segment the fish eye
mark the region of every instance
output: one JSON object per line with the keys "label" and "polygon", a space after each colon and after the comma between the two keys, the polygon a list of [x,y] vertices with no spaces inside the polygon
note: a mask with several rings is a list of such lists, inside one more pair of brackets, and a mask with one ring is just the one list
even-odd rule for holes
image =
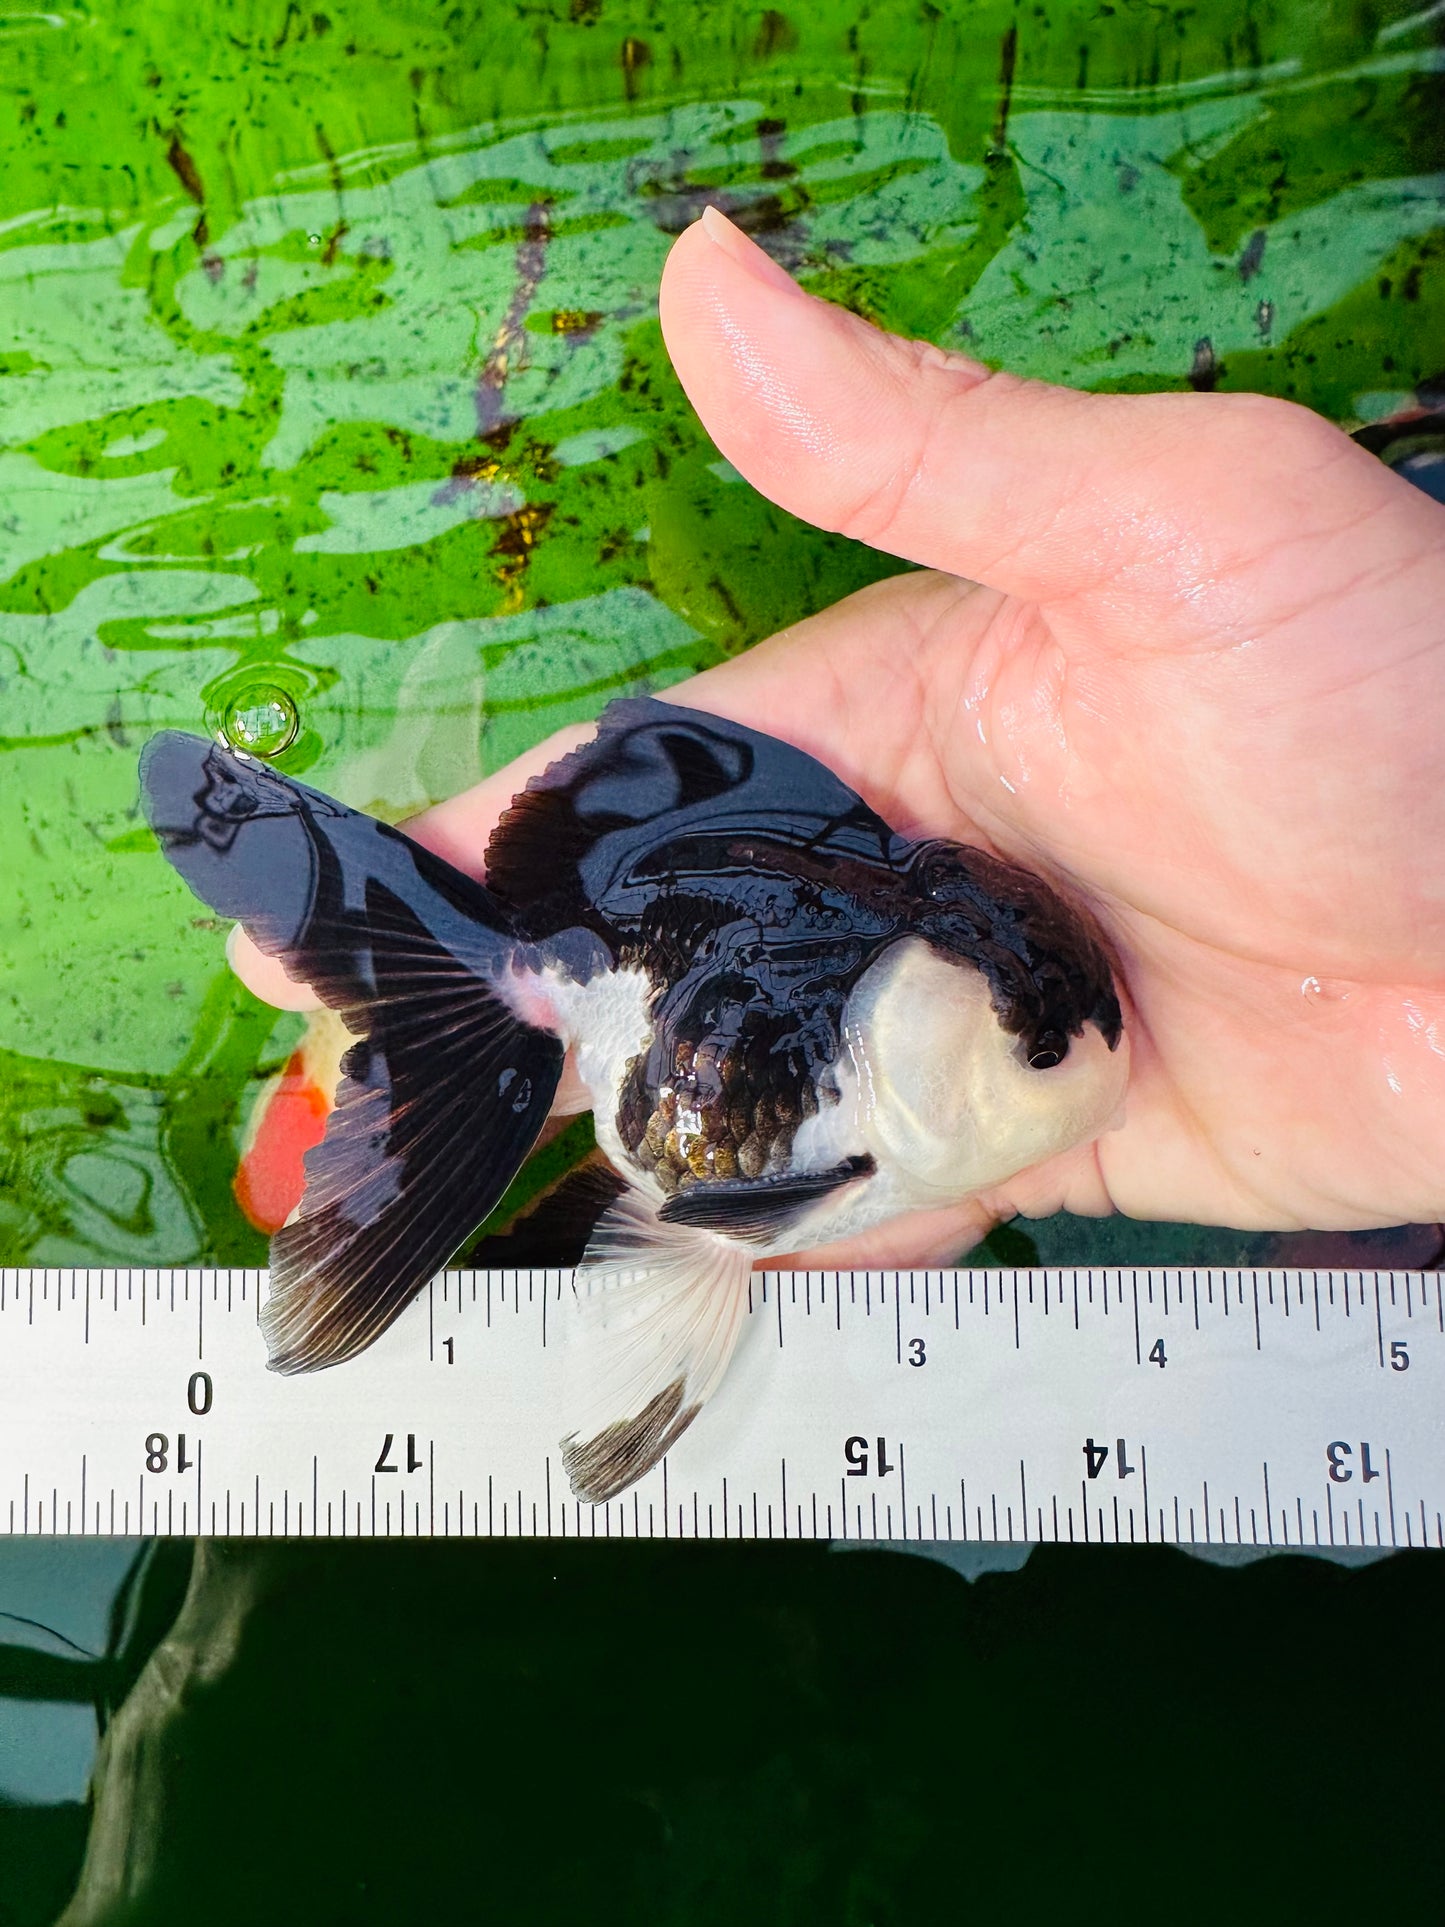
{"label": "fish eye", "polygon": [[1067,1055],[1069,1046],[1068,1040],[1061,1032],[1047,1031],[1039,1036],[1030,1048],[1027,1061],[1030,1067],[1036,1070],[1046,1070],[1056,1067]]}

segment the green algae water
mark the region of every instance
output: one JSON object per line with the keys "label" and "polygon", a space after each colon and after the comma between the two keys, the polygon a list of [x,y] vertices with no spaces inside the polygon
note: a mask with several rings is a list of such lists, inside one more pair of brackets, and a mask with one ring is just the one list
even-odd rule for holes
{"label": "green algae water", "polygon": [[796,523],[753,493],[708,444],[671,373],[656,320],[657,282],[670,241],[709,201],[724,208],[813,290],[881,323],[1054,379],[1102,389],[1217,384],[1289,394],[1348,424],[1389,413],[1445,356],[1439,8],[1287,5],[1257,9],[903,4],[775,9],[576,0],[509,6],[223,4],[214,9],[94,0],[82,7],[0,11],[0,908],[0,1260],[13,1264],[259,1262],[262,1248],[230,1198],[236,1146],[253,1095],[298,1034],[230,980],[216,928],[165,865],[137,814],[136,754],[153,728],[226,729],[350,802],[394,819],[451,793],[619,693],[656,691],[899,565]]}

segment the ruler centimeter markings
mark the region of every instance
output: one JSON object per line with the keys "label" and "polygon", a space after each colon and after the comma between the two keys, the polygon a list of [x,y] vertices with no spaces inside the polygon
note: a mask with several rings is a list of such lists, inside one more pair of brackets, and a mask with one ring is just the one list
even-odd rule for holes
{"label": "ruler centimeter markings", "polygon": [[742,1343],[720,1392],[660,1467],[608,1506],[580,1505],[569,1492],[557,1445],[566,1426],[559,1340],[570,1272],[445,1272],[362,1357],[323,1373],[285,1378],[268,1372],[256,1319],[268,1283],[262,1270],[0,1270],[0,1533],[902,1539],[1445,1548],[1445,1298],[1439,1273],[1186,1269],[757,1273]]}

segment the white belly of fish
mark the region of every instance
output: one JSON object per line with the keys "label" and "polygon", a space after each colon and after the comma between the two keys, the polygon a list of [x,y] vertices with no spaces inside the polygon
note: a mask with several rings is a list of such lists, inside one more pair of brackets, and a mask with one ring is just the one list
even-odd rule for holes
{"label": "white belly of fish", "polygon": [[616,1124],[617,1099],[629,1066],[652,1039],[652,984],[643,969],[629,968],[600,971],[586,983],[578,983],[553,967],[538,973],[511,973],[498,987],[514,1013],[533,1025],[554,1031],[566,1044],[577,1075],[591,1097],[598,1146],[619,1171],[636,1183],[642,1178],[623,1145]]}

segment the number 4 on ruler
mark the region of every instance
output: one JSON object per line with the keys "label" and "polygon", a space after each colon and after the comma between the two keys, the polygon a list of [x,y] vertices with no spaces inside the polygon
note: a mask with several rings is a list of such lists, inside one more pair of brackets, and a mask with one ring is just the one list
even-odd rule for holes
{"label": "number 4 on ruler", "polygon": [[[1098,1479],[1111,1455],[1110,1447],[1097,1445],[1090,1436],[1082,1448],[1086,1459],[1088,1480]],[[1126,1441],[1120,1437],[1112,1451],[1117,1461],[1118,1476],[1122,1479],[1135,1473],[1138,1467],[1128,1462]]]}

